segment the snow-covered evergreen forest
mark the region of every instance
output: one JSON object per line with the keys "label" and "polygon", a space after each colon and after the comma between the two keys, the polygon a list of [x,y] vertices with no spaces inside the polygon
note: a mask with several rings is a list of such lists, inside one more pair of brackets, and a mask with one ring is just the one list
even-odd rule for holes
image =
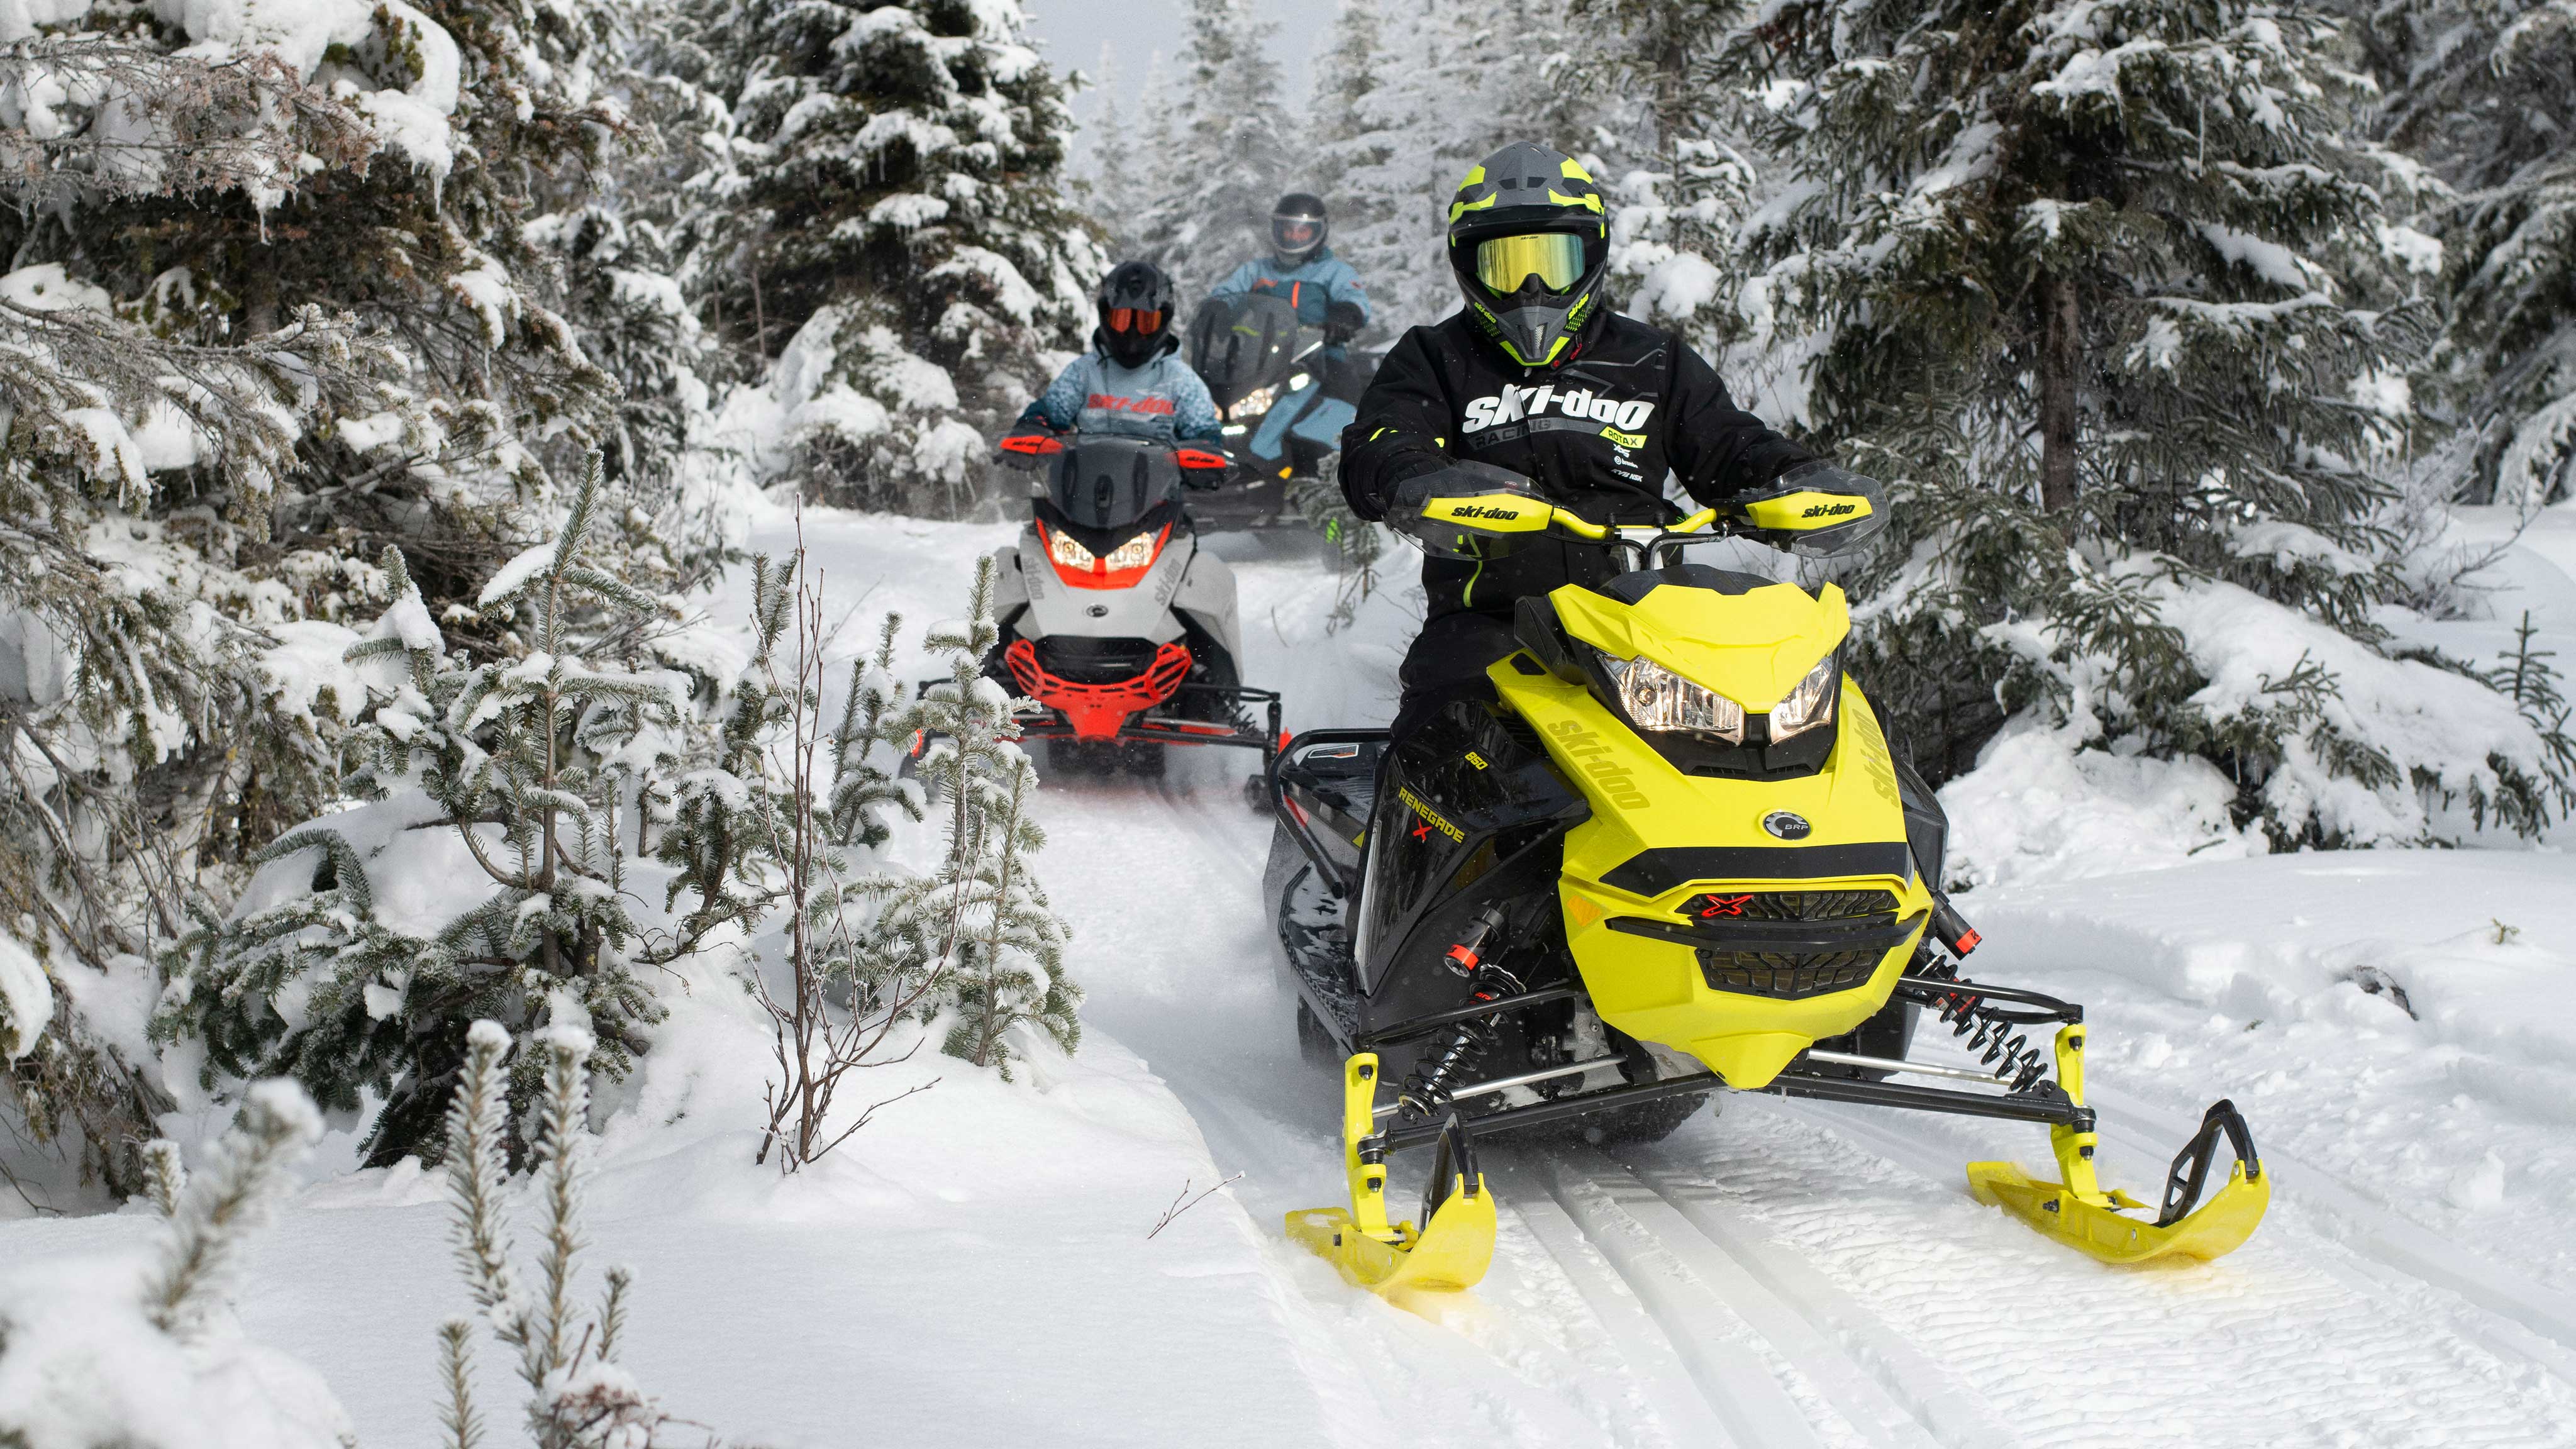
{"label": "snow-covered evergreen forest", "polygon": [[[1378,307],[1363,347],[1456,310],[1442,230],[1461,173],[1514,139],[1576,155],[1610,198],[1618,306],[1680,334],[1766,422],[1891,489],[1894,528],[1851,570],[1853,668],[1954,817],[1954,889],[2068,951],[2134,955],[2135,1066],[2273,1074],[2296,1150],[2350,1177],[2409,1142],[2422,1231],[2494,1260],[2428,1282],[2531,1281],[2542,1367],[2477,1402],[2576,1423],[2576,1151],[2567,1147],[2576,831],[2576,0],[1339,0],[1299,96],[1250,0],[1202,0],[1074,126],[1075,61],[1038,44],[1025,0],[31,0],[0,14],[0,1056],[0,1445],[454,1444],[851,1443],[879,1395],[895,1442],[1205,1442],[1234,1413],[1245,1442],[1359,1442],[1363,1387],[1427,1442],[1701,1442],[1641,1350],[1600,1370],[1580,1318],[1474,1321],[1437,1347],[1289,1265],[1275,1209],[1337,1192],[1326,1085],[1302,1076],[1252,888],[1267,835],[1210,776],[1194,826],[1040,776],[982,662],[997,640],[988,552],[1018,533],[1026,482],[992,468],[992,442],[1091,337],[1093,284],[1118,259],[1158,261],[1188,304],[1265,242],[1274,197],[1313,191]],[[1407,553],[1247,543],[1245,625],[1295,728],[1382,724],[1420,603]],[[1237,1361],[1176,1401],[1103,1420],[1095,1395],[1163,1376],[1107,1362],[1106,1313]],[[2220,901],[2214,938],[2158,936],[2113,886],[2164,869]],[[2440,927],[2303,934],[2332,911],[2383,917],[2417,891],[2446,897]],[[1310,1180],[1251,1184],[1155,1224],[1172,1188],[1293,1162]],[[2307,898],[2283,864],[2327,851],[2384,886]],[[1317,1109],[1226,1096],[1236,1041],[1261,1041],[1260,1073]],[[2361,1063],[2291,1079],[2387,1033],[2393,1107]],[[1034,1246],[976,1204],[1038,1192]],[[1522,1297],[1582,1305],[1528,1250]],[[1826,1154],[1784,1111],[1753,1144]],[[2479,1138],[2425,1147],[2446,1100]],[[378,1352],[364,1321],[438,1324]],[[2376,1412],[2348,1383],[2300,1412]],[[2264,1057],[2263,1017],[2313,1034]],[[593,1235],[636,1265],[591,1273]]]}

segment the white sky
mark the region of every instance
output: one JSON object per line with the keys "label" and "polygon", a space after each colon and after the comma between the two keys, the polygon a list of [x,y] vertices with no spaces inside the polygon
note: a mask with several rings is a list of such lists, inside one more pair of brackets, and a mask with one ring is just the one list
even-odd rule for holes
{"label": "white sky", "polygon": [[[1122,103],[1138,97],[1153,52],[1163,52],[1168,72],[1176,64],[1184,33],[1182,0],[1023,0],[1033,33],[1043,42],[1046,59],[1059,70],[1080,70],[1097,75],[1103,42],[1115,47]],[[1308,90],[1310,57],[1325,45],[1338,0],[1255,0],[1260,15],[1278,23],[1274,55],[1282,67],[1284,96],[1291,107],[1302,112]],[[1097,90],[1075,97],[1073,105],[1077,117],[1087,117],[1101,95]]]}

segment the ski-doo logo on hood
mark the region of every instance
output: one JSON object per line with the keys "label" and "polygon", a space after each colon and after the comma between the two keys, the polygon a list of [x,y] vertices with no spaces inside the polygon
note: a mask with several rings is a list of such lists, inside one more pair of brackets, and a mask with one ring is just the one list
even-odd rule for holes
{"label": "ski-doo logo on hood", "polygon": [[1561,389],[1552,384],[1526,388],[1505,384],[1498,394],[1473,400],[1465,407],[1461,431],[1469,436],[1499,425],[1519,422],[1553,412],[1566,418],[1589,419],[1631,434],[1639,432],[1653,412],[1656,404],[1646,400],[1620,400],[1579,387]]}

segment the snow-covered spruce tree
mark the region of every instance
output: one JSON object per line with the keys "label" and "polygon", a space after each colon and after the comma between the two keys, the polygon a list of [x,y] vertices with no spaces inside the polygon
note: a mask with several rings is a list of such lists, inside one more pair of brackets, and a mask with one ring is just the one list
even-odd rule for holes
{"label": "snow-covered spruce tree", "polygon": [[789,469],[811,496],[857,506],[955,514],[977,503],[987,435],[1040,388],[1082,329],[1101,255],[1060,192],[1070,121],[1057,80],[1030,45],[1017,0],[694,0],[687,12],[709,64],[704,85],[729,108],[721,153],[690,185],[701,205],[692,223],[691,283],[714,294],[727,332],[761,358],[779,358],[775,385],[788,415]]}
{"label": "snow-covered spruce tree", "polygon": [[1173,277],[1182,299],[1195,299],[1247,257],[1268,246],[1268,215],[1282,192],[1305,184],[1303,168],[1291,150],[1292,127],[1277,63],[1270,55],[1278,23],[1258,18],[1251,0],[1188,0],[1185,36],[1180,47],[1186,71],[1169,95],[1148,96],[1146,105],[1168,111],[1170,144],[1150,161],[1156,181],[1155,194],[1135,225],[1134,244]]}
{"label": "snow-covered spruce tree", "polygon": [[[1080,124],[1077,139],[1078,162],[1070,190],[1071,198],[1104,238],[1107,256],[1113,260],[1133,252],[1134,230],[1161,179],[1146,138],[1151,134],[1150,117],[1160,98],[1154,94],[1152,77],[1143,96],[1132,104],[1124,97],[1124,71],[1112,46],[1104,41],[1096,71],[1083,78],[1100,95],[1090,118]],[[1157,54],[1150,76],[1161,75],[1160,58]]]}
{"label": "snow-covered spruce tree", "polygon": [[1370,126],[1363,116],[1364,103],[1383,81],[1388,59],[1384,51],[1386,20],[1377,0],[1344,0],[1336,12],[1325,49],[1316,56],[1300,150],[1308,184],[1334,207],[1336,230],[1347,233],[1384,220],[1374,212],[1385,199],[1372,196],[1364,201],[1345,187],[1350,171],[1357,165],[1383,163],[1391,139]]}
{"label": "snow-covered spruce tree", "polygon": [[1786,192],[1747,233],[1745,254],[1778,317],[1821,335],[1811,371],[1811,423],[1851,464],[1898,482],[1898,533],[1867,601],[1855,660],[1932,774],[1957,772],[2010,711],[2033,711],[2135,753],[2205,759],[2204,782],[2278,844],[2425,840],[2443,804],[2529,832],[2547,818],[2546,752],[2511,703],[2462,671],[2391,657],[2372,615],[2394,584],[2377,466],[2401,447],[2410,410],[2402,369],[2423,328],[2396,264],[2377,157],[2351,139],[2333,24],[2298,3],[1894,3],[1890,0],[1783,0],[1733,45],[1729,73],[1763,97],[1763,139],[1787,167]]}
{"label": "snow-covered spruce tree", "polygon": [[1368,82],[1345,110],[1318,97],[1317,125],[1335,138],[1329,164],[1339,179],[1326,199],[1336,208],[1333,248],[1364,277],[1388,334],[1437,320],[1460,305],[1444,246],[1447,206],[1466,169],[1512,140],[1538,139],[1581,155],[1590,148],[1597,105],[1617,98],[1552,83],[1564,58],[1582,41],[1561,5],[1534,0],[1437,0],[1399,5],[1379,1],[1374,22],[1348,19],[1345,26],[1375,30],[1368,61],[1334,60]]}
{"label": "snow-covered spruce tree", "polygon": [[[918,783],[901,778],[891,764],[910,742],[912,726],[902,702],[906,689],[892,674],[900,615],[885,615],[873,654],[853,661],[837,725],[821,729],[821,640],[810,633],[821,603],[798,555],[783,562],[755,556],[753,568],[753,654],[718,711],[713,761],[678,780],[654,852],[672,871],[664,905],[680,917],[679,954],[728,924],[749,931],[794,892],[780,872],[803,854],[816,879],[850,880],[861,872],[845,852],[876,850],[892,837],[894,816],[922,819],[923,795]],[[812,816],[812,833],[800,846],[798,816]]]}
{"label": "snow-covered spruce tree", "polygon": [[1704,353],[1717,357],[1740,330],[1725,280],[1739,228],[1752,208],[1758,176],[1739,139],[1740,100],[1719,74],[1738,0],[1575,0],[1572,41],[1555,73],[1556,90],[1580,98],[1594,113],[1592,144],[1603,152],[1600,176],[1615,197],[1612,275],[1629,314],[1676,330]]}
{"label": "snow-covered spruce tree", "polygon": [[49,982],[50,1019],[28,1022],[5,1077],[10,1126],[79,1159],[82,1175],[122,1194],[141,1185],[131,1149],[167,1102],[149,1076],[146,1044],[89,1019],[81,1006],[150,993],[149,957],[176,935],[201,888],[223,891],[230,863],[328,789],[331,699],[317,699],[290,631],[309,600],[364,582],[338,559],[241,556],[331,417],[399,405],[399,355],[340,312],[273,308],[261,328],[206,332],[187,324],[197,286],[186,270],[165,271],[123,294],[92,284],[84,247],[94,219],[185,197],[202,206],[272,202],[302,168],[348,166],[378,145],[360,92],[335,97],[267,55],[173,54],[163,45],[103,34],[40,35],[0,22],[0,152],[0,223],[19,264],[0,281],[0,925]]}
{"label": "snow-covered spruce tree", "polygon": [[481,591],[483,617],[506,626],[507,655],[483,663],[449,647],[395,553],[385,561],[396,599],[348,658],[371,677],[371,707],[349,742],[356,763],[342,787],[368,804],[290,830],[261,854],[264,868],[232,919],[199,929],[183,946],[153,1028],[162,1039],[202,1042],[207,1075],[293,1075],[329,1108],[357,1109],[364,1091],[385,1101],[365,1146],[371,1163],[436,1152],[438,1117],[464,1055],[467,1024],[491,1017],[525,1038],[548,1025],[576,1025],[599,1038],[601,1069],[622,1076],[660,1010],[630,964],[638,933],[623,887],[619,806],[643,792],[647,773],[677,774],[690,681],[673,671],[647,667],[635,635],[673,606],[590,563],[589,545],[615,507],[594,454],[557,537],[510,560]]}
{"label": "snow-covered spruce tree", "polygon": [[2532,507],[2576,494],[2576,84],[2576,4],[2568,0],[2411,0],[2367,8],[2371,56],[2387,93],[2380,117],[2386,141],[2429,164],[2448,188],[2427,207],[2428,224],[2446,244],[2445,276],[2452,312],[2431,375],[2435,402],[2468,430],[2457,456],[2456,484],[2468,497]]}
{"label": "snow-covered spruce tree", "polygon": [[1051,909],[1028,859],[1045,841],[1031,814],[1038,779],[1018,743],[1017,713],[1026,706],[981,672],[1000,635],[992,613],[994,571],[988,558],[979,562],[966,620],[931,629],[927,647],[947,665],[948,679],[929,687],[893,728],[926,740],[917,775],[934,789],[945,838],[938,866],[920,875],[881,874],[860,884],[877,912],[858,942],[851,967],[867,1007],[904,1011],[928,1023],[945,1023],[944,1051],[1012,1078],[1012,1062],[1026,1059],[1040,1037],[1069,1053],[1079,1044],[1081,989],[1062,968],[1066,927]]}

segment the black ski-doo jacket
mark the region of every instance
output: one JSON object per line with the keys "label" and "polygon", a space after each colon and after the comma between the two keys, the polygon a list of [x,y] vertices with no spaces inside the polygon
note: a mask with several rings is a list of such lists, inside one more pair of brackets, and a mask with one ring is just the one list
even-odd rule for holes
{"label": "black ski-doo jacket", "polygon": [[[1575,359],[1551,369],[1522,369],[1477,335],[1463,314],[1408,331],[1381,363],[1343,437],[1341,484],[1354,513],[1382,520],[1399,483],[1458,459],[1494,464],[1532,479],[1540,495],[1593,521],[1638,525],[1672,521],[1678,513],[1663,496],[1667,470],[1703,505],[1761,486],[1812,455],[1736,405],[1709,364],[1673,334],[1614,313],[1587,330]],[[1515,599],[1570,583],[1598,584],[1617,573],[1613,554],[1597,545],[1549,538],[1495,546],[1480,560],[1425,559],[1423,574],[1431,618],[1467,610],[1508,618]]]}

